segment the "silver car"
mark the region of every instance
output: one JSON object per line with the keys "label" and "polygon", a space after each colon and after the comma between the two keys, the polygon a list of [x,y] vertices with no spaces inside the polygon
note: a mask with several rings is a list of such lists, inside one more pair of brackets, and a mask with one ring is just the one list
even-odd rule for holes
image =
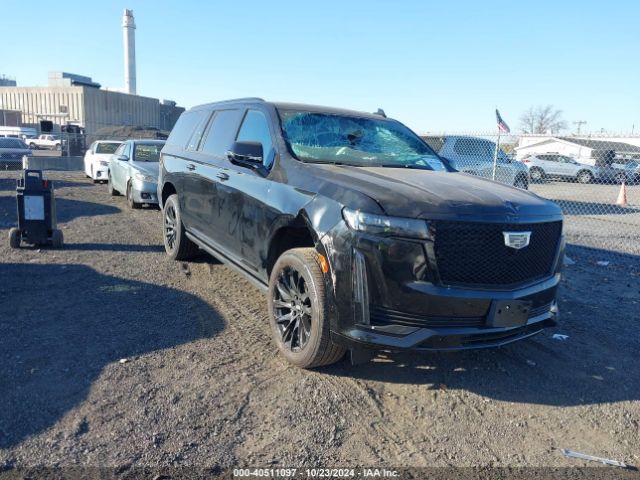
{"label": "silver car", "polygon": [[138,208],[143,204],[158,204],[157,191],[157,184],[160,152],[165,143],[163,140],[143,140],[128,140],[121,145],[110,158],[108,176],[108,187],[111,195],[125,194],[130,208]]}
{"label": "silver car", "polygon": [[0,137],[0,168],[4,169],[15,168],[21,168],[23,163],[23,156],[32,157],[32,150],[21,140],[17,138],[7,137]]}
{"label": "silver car", "polygon": [[597,175],[595,167],[585,164],[580,163],[571,157],[554,153],[544,154],[530,155],[523,158],[522,163],[528,167],[531,181],[541,181],[546,178],[561,178],[573,180],[586,184],[593,182]]}

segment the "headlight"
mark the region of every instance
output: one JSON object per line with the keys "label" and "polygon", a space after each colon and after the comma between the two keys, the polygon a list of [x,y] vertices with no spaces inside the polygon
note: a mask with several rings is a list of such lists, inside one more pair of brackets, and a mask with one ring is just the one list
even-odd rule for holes
{"label": "headlight", "polygon": [[344,208],[343,211],[343,216],[348,226],[353,230],[378,235],[416,238],[425,239],[429,237],[427,222],[423,220],[393,217],[371,214]]}
{"label": "headlight", "polygon": [[104,160],[102,160],[99,162],[101,166],[108,166],[109,164],[109,162]]}
{"label": "headlight", "polygon": [[144,182],[155,183],[157,182],[157,178],[150,176],[142,174],[142,173],[137,172],[133,174],[135,179],[136,177],[136,179]]}

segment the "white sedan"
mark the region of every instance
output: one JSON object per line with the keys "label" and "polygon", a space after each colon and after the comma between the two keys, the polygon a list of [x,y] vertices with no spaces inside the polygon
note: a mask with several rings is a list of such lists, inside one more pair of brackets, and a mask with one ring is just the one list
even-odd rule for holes
{"label": "white sedan", "polygon": [[84,157],[84,166],[85,174],[95,182],[100,181],[108,181],[109,158],[123,142],[117,141],[96,141],[91,144]]}

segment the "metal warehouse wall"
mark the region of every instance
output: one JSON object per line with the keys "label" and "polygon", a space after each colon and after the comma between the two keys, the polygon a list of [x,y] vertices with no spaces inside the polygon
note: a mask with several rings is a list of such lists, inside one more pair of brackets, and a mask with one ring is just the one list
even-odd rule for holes
{"label": "metal warehouse wall", "polygon": [[54,124],[61,125],[70,122],[84,123],[83,92],[83,87],[0,87],[0,109],[22,111],[22,121],[24,126],[32,126],[38,128],[40,120],[52,120]]}
{"label": "metal warehouse wall", "polygon": [[117,92],[86,87],[82,87],[84,91],[84,126],[88,136],[103,127],[128,125],[141,126],[160,127],[160,105],[158,100],[154,98],[131,95]]}

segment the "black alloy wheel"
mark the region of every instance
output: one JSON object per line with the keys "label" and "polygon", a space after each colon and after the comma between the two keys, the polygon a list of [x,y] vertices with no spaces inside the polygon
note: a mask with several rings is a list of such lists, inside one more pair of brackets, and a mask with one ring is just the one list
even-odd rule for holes
{"label": "black alloy wheel", "polygon": [[310,338],[312,326],[312,304],[307,285],[303,275],[291,267],[287,267],[280,272],[278,277],[273,301],[273,312],[283,344],[292,352],[298,352],[306,346]]}

